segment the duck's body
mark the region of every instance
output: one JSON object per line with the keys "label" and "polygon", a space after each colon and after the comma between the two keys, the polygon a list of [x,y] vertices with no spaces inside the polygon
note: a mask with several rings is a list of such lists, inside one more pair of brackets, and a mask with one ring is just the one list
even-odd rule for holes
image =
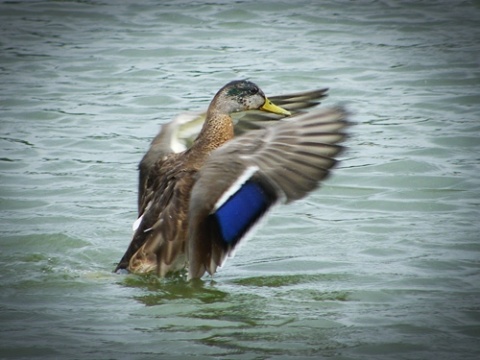
{"label": "duck's body", "polygon": [[[150,147],[139,164],[138,217],[144,212],[148,191],[153,189],[148,184],[149,175],[153,169],[158,168],[157,163],[162,159],[174,153],[180,153],[185,151],[191,147],[194,141],[198,136],[206,120],[208,109],[201,112],[184,113],[179,115],[169,123],[162,125],[161,130],[152,141]],[[246,110],[229,114],[233,118],[234,126],[234,135],[239,136],[244,134],[249,131],[262,129],[274,125],[281,119],[285,118],[285,114],[281,114],[257,110]],[[320,100],[327,96],[328,88],[324,88],[316,90],[270,97],[270,100],[275,104],[290,112],[292,116],[305,114],[307,110],[320,104]]]}
{"label": "duck's body", "polygon": [[116,269],[126,269],[137,274],[156,271],[161,277],[173,270],[188,267],[189,278],[200,278],[206,271],[212,275],[256,222],[279,200],[291,201],[302,197],[317,186],[319,181],[325,177],[335,162],[331,157],[341,150],[337,143],[345,137],[340,131],[346,124],[344,112],[339,109],[313,116],[305,114],[295,122],[283,124],[251,132],[234,140],[234,126],[231,114],[239,111],[254,110],[270,111],[284,116],[291,114],[270,102],[256,85],[247,81],[236,81],[226,85],[216,95],[209,107],[204,125],[191,147],[182,152],[165,154],[153,147],[140,163],[139,218],[131,244]]}

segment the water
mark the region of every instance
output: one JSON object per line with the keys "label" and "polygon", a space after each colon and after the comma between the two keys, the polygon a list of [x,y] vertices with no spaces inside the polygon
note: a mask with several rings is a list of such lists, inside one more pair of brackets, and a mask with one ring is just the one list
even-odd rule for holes
{"label": "water", "polygon": [[[342,359],[476,359],[480,351],[480,320],[479,153],[480,9],[478,2],[390,1],[254,2],[137,2],[89,1],[67,2],[34,1],[0,3],[1,210],[0,295],[0,358],[91,359],[215,358],[252,359],[331,358]],[[136,165],[160,126],[181,111],[205,108],[215,91],[231,79],[248,78],[258,83],[269,96],[329,86],[330,95],[323,106],[342,103],[348,106],[356,123],[341,165],[321,189],[304,200],[276,210],[262,228],[214,278],[191,284],[175,279],[115,275],[110,272],[129,244],[136,205]]]}

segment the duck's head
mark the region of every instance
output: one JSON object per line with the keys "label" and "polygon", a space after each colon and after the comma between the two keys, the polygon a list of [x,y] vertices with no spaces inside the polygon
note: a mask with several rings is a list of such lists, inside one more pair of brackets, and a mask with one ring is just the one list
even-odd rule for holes
{"label": "duck's head", "polygon": [[259,110],[289,116],[290,112],[272,103],[258,86],[252,82],[245,80],[237,80],[229,83],[222,87],[215,96],[210,106],[209,110],[213,110],[226,114],[231,114],[237,112],[251,110]]}

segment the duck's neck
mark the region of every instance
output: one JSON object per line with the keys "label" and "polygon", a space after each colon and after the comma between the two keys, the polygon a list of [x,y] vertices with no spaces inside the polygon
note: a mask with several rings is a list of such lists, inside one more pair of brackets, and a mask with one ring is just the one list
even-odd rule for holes
{"label": "duck's neck", "polygon": [[228,114],[218,111],[212,106],[207,110],[206,120],[198,136],[192,145],[192,149],[197,152],[202,151],[208,153],[220,147],[227,141],[234,137],[233,124],[232,118]]}

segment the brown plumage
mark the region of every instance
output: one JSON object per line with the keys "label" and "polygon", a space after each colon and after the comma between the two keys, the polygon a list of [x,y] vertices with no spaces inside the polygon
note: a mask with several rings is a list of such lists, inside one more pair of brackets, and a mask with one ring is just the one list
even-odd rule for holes
{"label": "brown plumage", "polygon": [[[342,149],[338,144],[345,136],[341,131],[347,124],[345,112],[338,108],[318,113],[300,114],[287,121],[277,122],[271,126],[255,125],[259,130],[252,130],[234,139],[234,125],[231,114],[248,110],[272,111],[285,117],[289,112],[272,104],[255,84],[248,81],[235,81],[224,86],[213,99],[207,111],[204,125],[190,148],[179,153],[169,151],[165,139],[171,140],[172,135],[157,136],[140,164],[139,223],[129,247],[115,270],[126,269],[132,272],[143,273],[155,271],[162,277],[170,271],[188,267],[189,278],[199,278],[206,272],[213,274],[256,222],[275,204],[281,201],[289,202],[301,198],[318,186],[320,180],[324,179],[335,162],[333,158]],[[318,98],[324,96],[325,90],[297,95],[297,102],[293,101],[294,96],[277,97],[278,103],[287,102],[296,113],[303,113],[305,108],[316,105],[313,94]]]}

